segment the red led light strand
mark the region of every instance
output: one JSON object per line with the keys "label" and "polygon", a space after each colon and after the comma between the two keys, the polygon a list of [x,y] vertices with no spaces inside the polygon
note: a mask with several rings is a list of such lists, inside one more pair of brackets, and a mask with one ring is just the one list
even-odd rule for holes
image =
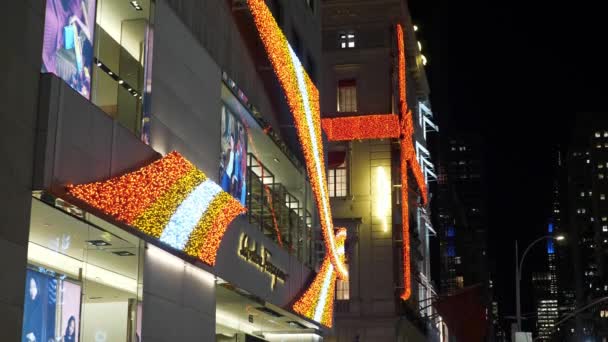
{"label": "red led light strand", "polygon": [[423,175],[415,154],[413,140],[413,125],[412,114],[407,105],[406,66],[405,48],[404,33],[401,24],[397,24],[396,29],[398,53],[398,87],[399,93],[402,135],[400,145],[401,149],[400,154],[401,180],[402,220],[402,229],[403,279],[404,289],[400,297],[403,301],[409,299],[411,295],[411,259],[409,225],[409,219],[408,168],[412,170],[421,195],[423,204],[427,204],[427,190]]}
{"label": "red led light strand", "polygon": [[392,114],[365,114],[367,115],[330,118],[326,118],[322,119],[323,128],[329,141],[334,141],[365,140],[370,139],[399,138],[401,133],[399,119],[398,115]]}

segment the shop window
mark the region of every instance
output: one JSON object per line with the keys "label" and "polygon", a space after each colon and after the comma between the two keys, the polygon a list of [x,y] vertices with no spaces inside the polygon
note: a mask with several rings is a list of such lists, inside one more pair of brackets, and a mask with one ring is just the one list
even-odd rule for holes
{"label": "shop window", "polygon": [[334,151],[328,153],[328,183],[329,193],[330,197],[343,197],[347,196],[348,183],[347,174],[347,170],[346,151]]}
{"label": "shop window", "polygon": [[22,341],[139,341],[141,337],[141,303],[142,273],[140,267],[143,256],[144,244],[142,240],[108,223],[53,198],[46,198],[44,202],[35,198],[32,202],[28,256],[22,336]]}
{"label": "shop window", "polygon": [[94,58],[92,93],[91,101],[137,135],[141,134],[143,121],[144,77],[147,62],[146,58],[149,54],[147,50],[150,16],[153,11],[154,2],[150,0],[127,1],[121,0],[98,0],[97,5]]}
{"label": "shop window", "polygon": [[356,80],[342,80],[338,82],[337,96],[338,100],[337,109],[338,112],[357,112],[357,95]]}

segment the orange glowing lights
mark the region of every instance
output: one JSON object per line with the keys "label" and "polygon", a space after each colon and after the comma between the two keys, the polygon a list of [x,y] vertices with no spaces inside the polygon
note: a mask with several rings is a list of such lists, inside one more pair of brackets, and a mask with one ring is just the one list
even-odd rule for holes
{"label": "orange glowing lights", "polygon": [[400,138],[400,152],[402,220],[402,234],[403,240],[402,253],[404,290],[400,296],[403,300],[407,300],[411,295],[410,245],[409,224],[409,203],[408,170],[411,170],[419,190],[423,205],[427,205],[428,195],[423,173],[415,154],[413,137],[414,131],[412,113],[407,104],[406,65],[404,34],[402,26],[398,24],[396,30],[398,53],[398,85],[400,116],[393,114],[373,114],[323,119],[323,127],[329,141],[354,140],[392,138]]}
{"label": "orange glowing lights", "polygon": [[[328,255],[326,256],[319,271],[311,284],[301,297],[294,303],[293,308],[295,312],[313,320],[317,321],[326,326],[331,327],[333,323],[333,311],[334,297],[336,282],[336,273]],[[344,245],[346,238],[346,228],[339,228],[335,237],[337,251],[341,262],[344,262],[345,256]]]}
{"label": "orange glowing lights", "polygon": [[106,181],[73,186],[68,186],[68,194],[81,201],[157,239],[166,244],[213,266],[221,240],[229,224],[237,216],[245,211],[244,207],[235,199],[210,180],[192,164],[175,151],[165,157],[135,171]]}
{"label": "orange glowing lights", "polygon": [[319,106],[319,93],[293,51],[270,11],[263,0],[247,0],[256,27],[268,57],[286,98],[288,105],[293,116],[300,144],[303,151],[306,167],[321,219],[321,225],[326,248],[332,264],[340,278],[345,280],[349,276],[345,265],[340,260],[337,253],[327,186],[325,170]]}
{"label": "orange glowing lights", "polygon": [[323,128],[327,136],[330,141],[358,140],[392,138],[399,138],[401,133],[399,119],[398,115],[392,114],[381,114],[377,115],[369,114],[370,115],[327,118],[322,119]]}

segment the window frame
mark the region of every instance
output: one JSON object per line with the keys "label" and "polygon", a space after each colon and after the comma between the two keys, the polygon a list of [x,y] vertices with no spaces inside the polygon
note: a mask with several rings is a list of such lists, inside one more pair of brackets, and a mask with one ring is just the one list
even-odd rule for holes
{"label": "window frame", "polygon": [[348,30],[350,31],[342,31],[338,33],[338,47],[341,49],[353,49],[357,47],[356,39],[356,35],[354,31],[352,30]]}
{"label": "window frame", "polygon": [[[348,171],[347,162],[345,159],[344,165],[336,168],[327,168],[327,172],[329,195],[330,198],[346,198],[349,193],[348,178],[349,174]],[[337,183],[338,176],[336,170],[344,170],[344,195],[337,195],[338,191],[337,185],[342,183]],[[331,173],[333,170],[333,176]],[[333,190],[333,195],[332,193]]]}
{"label": "window frame", "polygon": [[[358,110],[357,87],[357,80],[353,78],[349,79],[342,79],[337,82],[336,93],[337,106],[336,111],[339,113],[356,113]],[[344,95],[348,91],[350,92]]]}

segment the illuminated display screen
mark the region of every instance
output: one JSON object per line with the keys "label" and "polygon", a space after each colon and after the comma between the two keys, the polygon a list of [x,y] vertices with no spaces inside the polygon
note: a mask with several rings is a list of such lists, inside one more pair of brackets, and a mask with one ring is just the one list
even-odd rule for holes
{"label": "illuminated display screen", "polygon": [[236,119],[235,115],[223,105],[222,110],[221,130],[222,134],[221,143],[220,174],[220,181],[222,189],[240,201],[241,204],[246,205],[247,186],[246,182],[247,168],[247,133],[245,128],[241,122]]}
{"label": "illuminated display screen", "polygon": [[46,73],[53,73],[62,79],[78,92],[88,99],[90,98],[92,69],[96,0],[47,0],[46,5],[44,35],[41,72]]}
{"label": "illuminated display screen", "polygon": [[61,279],[53,275],[28,269],[26,279],[24,310],[22,336],[24,341],[54,341],[77,342],[79,334],[81,295],[81,286]]}

